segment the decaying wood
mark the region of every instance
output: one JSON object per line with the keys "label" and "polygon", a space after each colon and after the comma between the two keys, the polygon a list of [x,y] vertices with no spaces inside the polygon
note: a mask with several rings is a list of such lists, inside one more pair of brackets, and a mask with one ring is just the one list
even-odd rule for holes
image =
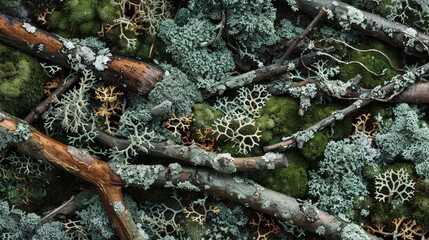
{"label": "decaying wood", "polygon": [[[189,182],[198,187],[203,191],[218,197],[224,198],[243,205],[248,206],[256,210],[285,221],[290,221],[308,231],[314,233],[318,227],[322,227],[326,230],[323,236],[326,239],[341,239],[341,229],[348,223],[320,209],[314,208],[309,211],[304,210],[304,203],[294,198],[271,190],[245,179],[239,179],[223,173],[212,171],[208,169],[184,167],[180,173],[173,173],[167,170],[160,172],[157,179],[154,184],[163,187],[167,181],[175,185],[181,182]],[[377,237],[367,232],[364,233],[372,240],[378,239]]]}
{"label": "decaying wood", "polygon": [[17,119],[11,116],[6,113],[0,112],[0,130],[8,134],[13,134],[19,124],[23,124],[29,128],[29,136],[28,140],[16,143],[17,150],[36,159],[42,159],[47,161],[51,164],[91,183],[96,186],[101,199],[108,216],[117,233],[121,239],[134,239],[138,238],[137,228],[125,206],[122,194],[123,180],[111,170],[109,164],[92,156],[85,150],[62,144],[33,129],[25,122]]}
{"label": "decaying wood", "polygon": [[[410,27],[399,23],[393,22],[376,14],[375,14],[361,10],[359,10],[363,15],[365,19],[361,24],[351,24],[351,28],[362,33],[375,37],[393,46],[404,49],[409,53],[419,56],[428,56],[429,50],[429,36]],[[324,8],[332,13],[334,19],[329,19],[325,18],[325,20],[329,20],[333,23],[337,24],[348,19],[348,9],[356,9],[356,8],[346,3],[339,1],[317,0],[297,0],[298,10],[313,16],[316,16],[321,8]],[[412,46],[410,46],[409,42],[413,42]],[[414,33],[416,35],[410,35]]]}
{"label": "decaying wood", "polygon": [[[21,50],[31,55],[36,56],[63,67],[71,68],[66,51],[64,51],[65,47],[63,43],[57,36],[46,31],[32,26],[33,30],[30,31],[22,25],[26,24],[20,20],[4,14],[0,13],[0,41],[5,44]],[[153,88],[158,81],[162,80],[164,72],[161,68],[154,64],[149,62],[116,55],[112,55],[107,63],[107,68],[103,70],[99,70],[91,65],[85,66],[89,69],[92,70],[97,77],[104,81],[114,84],[126,90],[140,94],[148,94]]]}

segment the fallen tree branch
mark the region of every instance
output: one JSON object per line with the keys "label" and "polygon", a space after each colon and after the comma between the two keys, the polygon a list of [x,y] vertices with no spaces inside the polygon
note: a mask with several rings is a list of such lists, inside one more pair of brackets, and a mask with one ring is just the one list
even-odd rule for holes
{"label": "fallen tree branch", "polygon": [[429,62],[412,71],[407,72],[401,76],[394,79],[376,91],[372,91],[367,94],[363,100],[358,100],[349,106],[332,114],[326,118],[321,120],[308,128],[295,134],[279,143],[263,147],[265,152],[281,149],[286,149],[295,146],[301,148],[304,143],[312,138],[314,134],[335,122],[338,118],[338,116],[344,116],[348,115],[378,99],[381,99],[381,94],[386,99],[393,99],[401,94],[405,90],[407,86],[411,85],[415,79],[429,71]]}
{"label": "fallen tree branch", "polygon": [[[344,230],[351,226],[359,230],[362,234],[366,235],[371,239],[378,239],[377,237],[365,231],[360,227],[355,224],[351,224],[315,207],[311,203],[302,201],[301,203],[296,199],[263,187],[249,180],[231,176],[223,173],[211,171],[203,168],[182,168],[181,171],[173,171],[166,169],[159,172],[153,186],[164,186],[167,184],[177,186],[181,183],[192,184],[195,188],[218,197],[224,198],[243,205],[248,206],[256,210],[285,221],[292,220],[294,224],[310,232],[315,233],[318,228],[323,227],[325,231],[323,237],[327,239],[341,239]],[[140,186],[135,184],[134,186]]]}
{"label": "fallen tree branch", "polygon": [[[109,168],[109,164],[92,156],[85,150],[62,144],[31,128],[27,123],[0,111],[0,135],[4,139],[0,139],[0,141],[7,141],[7,139],[15,139],[19,136],[20,141],[11,141],[10,143],[16,145],[18,151],[36,159],[42,159],[63,170],[87,181],[96,186],[101,199],[108,216],[114,227],[121,239],[133,239],[138,238],[137,228],[125,206],[122,194],[123,180]],[[0,147],[5,142],[1,142]]]}
{"label": "fallen tree branch", "polygon": [[[429,82],[419,82],[415,83],[408,87],[398,95],[387,101],[388,102],[401,103],[410,103],[414,104],[429,103]],[[286,89],[290,89],[302,86],[310,83],[314,84],[319,90],[318,96],[319,95],[321,96],[325,94],[320,89],[320,82],[311,80],[306,80],[297,82],[293,82],[288,80],[289,81],[277,81],[265,83],[263,85],[271,95],[276,96],[280,96],[288,94]],[[374,89],[368,89],[361,87],[357,90],[353,90],[349,89],[346,93],[341,99],[349,100],[360,99],[366,99],[362,96],[368,95]],[[277,84],[288,85],[288,88],[279,88]],[[378,100],[386,102],[382,99],[373,99]]]}
{"label": "fallen tree branch", "polygon": [[148,94],[153,88],[156,83],[163,78],[164,71],[156,65],[148,62],[111,54],[103,50],[97,52],[85,46],[81,46],[70,40],[60,38],[42,29],[37,28],[28,23],[19,20],[10,16],[0,13],[0,41],[8,45],[23,51],[31,55],[36,56],[66,68],[72,68],[78,71],[82,71],[85,69],[91,69],[97,77],[104,81],[114,84],[126,90],[140,94]]}
{"label": "fallen tree branch", "polygon": [[[324,8],[329,11],[325,20],[330,20],[332,23],[349,27],[364,34],[372,36],[381,40],[393,46],[404,49],[409,53],[418,56],[428,56],[429,50],[429,36],[410,27],[402,24],[390,21],[378,15],[358,9],[346,3],[339,1],[317,0],[297,0],[297,6],[299,10],[312,16],[316,16],[321,8]],[[354,19],[350,19],[349,11],[362,14],[363,18],[363,22],[356,23]]]}
{"label": "fallen tree branch", "polygon": [[243,73],[239,75],[229,77],[223,85],[219,87],[219,91],[215,92],[216,93],[203,92],[203,98],[207,99],[213,96],[222,94],[226,90],[234,89],[251,84],[257,83],[285,73],[294,70],[299,67],[303,65],[308,65],[314,62],[320,58],[319,54],[322,52],[329,54],[333,53],[336,49],[333,47],[328,47],[319,51],[312,51],[306,54],[304,54],[299,58],[294,59],[289,61],[286,61],[282,64],[278,64],[276,63]]}
{"label": "fallen tree branch", "polygon": [[[201,149],[197,146],[192,145],[188,146],[179,145],[172,142],[151,142],[150,145],[154,147],[146,146],[147,152],[141,151],[137,152],[142,155],[154,156],[176,160],[196,166],[206,166],[222,172],[229,173],[247,171],[283,168],[289,166],[286,157],[282,154],[267,155],[251,157],[233,157],[228,154],[218,154]],[[94,129],[97,133],[96,140],[113,149],[116,148],[120,150],[126,149],[131,143],[129,140],[117,138],[106,133],[99,129]],[[86,125],[87,130],[94,130],[90,124]]]}

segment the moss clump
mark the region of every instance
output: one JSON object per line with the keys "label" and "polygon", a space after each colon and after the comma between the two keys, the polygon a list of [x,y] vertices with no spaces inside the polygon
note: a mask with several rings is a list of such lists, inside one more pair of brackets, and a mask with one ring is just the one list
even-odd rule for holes
{"label": "moss clump", "polygon": [[300,153],[295,150],[289,150],[285,152],[285,154],[288,160],[288,167],[281,169],[270,171],[265,174],[261,174],[261,171],[254,174],[249,174],[249,178],[254,180],[266,187],[273,190],[293,197],[302,198],[306,196],[308,188],[308,171],[307,173],[308,165]]}
{"label": "moss clump", "polygon": [[369,181],[374,181],[377,176],[381,173],[381,169],[380,166],[374,163],[367,163],[363,168],[362,172],[365,179]]}
{"label": "moss clump", "polygon": [[[346,56],[345,61],[356,61],[361,63],[374,72],[379,74],[385,71],[384,76],[376,76],[367,71],[361,66],[356,64],[342,65],[340,67],[340,73],[339,77],[344,81],[349,80],[359,74],[362,76],[361,86],[367,88],[373,88],[379,85],[383,85],[385,81],[390,81],[392,77],[397,76],[400,72],[391,67],[388,60],[379,53],[373,52],[367,52],[349,51]],[[376,49],[388,56],[394,67],[396,68],[401,65],[399,61],[401,58],[395,49],[382,42],[372,40],[368,42],[362,42],[356,47],[360,49]]]}
{"label": "moss clump", "polygon": [[259,118],[255,119],[256,125],[261,131],[261,145],[268,145],[277,143],[281,141],[282,137],[289,136],[299,130],[300,123],[299,119],[300,117],[298,114],[299,105],[298,101],[290,97],[282,97],[272,96],[266,103],[264,107],[260,110],[261,115]]}
{"label": "moss clump", "polygon": [[216,119],[222,117],[222,113],[221,112],[216,110],[212,107],[208,105],[204,104],[195,104],[193,108],[193,117],[192,128],[194,132],[198,129],[202,129],[206,127],[212,127],[213,124]]}
{"label": "moss clump", "polygon": [[0,44],[0,110],[4,111],[16,116],[21,117],[28,113],[33,108],[37,106],[43,96],[43,89],[46,77],[43,73],[43,70],[39,63],[36,59],[29,56],[16,50]]}
{"label": "moss clump", "polygon": [[110,0],[68,0],[64,2],[63,8],[59,11],[57,10],[50,14],[47,19],[49,27],[50,28],[64,37],[70,38],[71,37],[84,37],[97,35],[100,30],[103,23],[111,23],[115,17],[118,17],[117,10],[115,6],[111,4]]}
{"label": "moss clump", "polygon": [[[305,143],[300,150],[301,154],[305,157],[310,160],[315,160],[323,156],[325,148],[329,141],[334,140],[338,140],[343,139],[351,135],[352,129],[352,117],[346,116],[343,120],[337,121],[331,126],[314,134],[314,138]],[[311,126],[317,122],[331,115],[335,111],[339,110],[345,107],[347,105],[341,102],[337,101],[336,102],[323,105],[313,105],[309,107],[301,121],[303,125],[301,129],[305,129]]]}
{"label": "moss clump", "polygon": [[429,196],[428,196],[424,194],[419,194],[415,196],[413,201],[411,201],[412,208],[413,212],[411,217],[410,215],[410,219],[415,219],[418,225],[419,225],[427,230],[429,230]]}

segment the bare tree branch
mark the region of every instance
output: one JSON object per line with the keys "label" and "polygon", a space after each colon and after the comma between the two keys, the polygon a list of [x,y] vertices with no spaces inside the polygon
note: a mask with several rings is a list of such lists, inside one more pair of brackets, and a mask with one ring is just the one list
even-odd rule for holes
{"label": "bare tree branch", "polygon": [[92,156],[85,150],[62,144],[31,128],[27,123],[9,115],[0,111],[0,133],[13,138],[17,131],[18,125],[21,125],[29,131],[25,133],[27,140],[15,143],[17,150],[36,159],[42,159],[47,161],[56,167],[85,180],[96,186],[101,199],[108,216],[114,227],[121,239],[133,239],[138,238],[137,228],[125,206],[122,194],[123,180],[111,170],[109,164]]}
{"label": "bare tree branch", "polygon": [[[418,56],[428,56],[429,36],[410,27],[402,24],[390,21],[378,15],[368,12],[356,9],[355,7],[340,1],[316,0],[297,0],[298,9],[303,12],[313,16],[317,15],[320,9],[324,8],[329,11],[327,15],[330,22],[336,24],[343,23],[350,26],[352,29],[377,38],[393,46],[404,49],[411,54]],[[363,15],[364,19],[362,23],[358,24],[355,23],[349,19],[349,14],[350,9],[360,11]]]}

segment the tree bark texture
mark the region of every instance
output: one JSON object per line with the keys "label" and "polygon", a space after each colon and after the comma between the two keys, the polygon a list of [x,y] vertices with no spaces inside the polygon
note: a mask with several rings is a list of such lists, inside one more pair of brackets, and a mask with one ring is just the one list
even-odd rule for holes
{"label": "tree bark texture", "polygon": [[[409,53],[418,56],[428,56],[429,40],[429,36],[405,25],[391,21],[376,14],[360,10],[364,16],[365,20],[360,24],[351,24],[351,28],[355,30],[379,39],[393,46],[404,49]],[[349,8],[356,9],[355,7],[340,1],[316,0],[297,0],[298,10],[313,16],[316,16],[321,8],[329,9],[333,14],[333,19],[323,18],[337,24],[342,21],[347,21]],[[415,37],[410,35],[410,29],[416,31]],[[410,40],[413,42],[413,46],[407,46]]]}
{"label": "tree bark texture", "polygon": [[85,180],[96,186],[105,209],[110,220],[121,239],[134,239],[138,238],[137,228],[134,223],[125,205],[122,194],[123,180],[111,170],[109,164],[90,155],[86,150],[77,148],[60,143],[33,129],[26,123],[11,116],[0,111],[0,129],[4,133],[13,135],[17,128],[18,124],[23,124],[29,128],[29,136],[28,140],[16,143],[17,150],[36,159],[42,159],[47,161],[54,166]]}
{"label": "tree bark texture", "polygon": [[[244,179],[235,178],[227,174],[212,171],[208,169],[200,168],[188,168],[184,167],[181,173],[173,174],[167,170],[160,173],[158,178],[154,184],[163,187],[168,180],[175,184],[188,181],[197,186],[203,191],[218,197],[224,198],[251,208],[282,220],[287,221],[292,220],[294,224],[301,227],[306,230],[314,233],[318,227],[322,227],[326,230],[323,236],[326,239],[341,239],[341,231],[348,223],[324,211],[314,208],[310,208],[303,202],[299,202],[294,198],[263,187],[251,181]],[[367,236],[371,239],[376,240],[377,237],[366,232]]]}
{"label": "tree bark texture", "polygon": [[[71,68],[63,42],[57,36],[42,29],[36,28],[30,25],[28,26],[20,20],[4,14],[0,13],[0,41],[8,45],[23,51],[31,55],[36,56],[63,67]],[[123,89],[143,95],[149,93],[153,88],[157,82],[163,78],[164,71],[158,66],[152,63],[147,62],[117,55],[112,55],[107,63],[107,68],[103,70],[99,70],[92,65],[88,65],[87,68],[93,71],[96,76],[104,81],[114,84]],[[27,30],[32,27],[34,30]]]}

